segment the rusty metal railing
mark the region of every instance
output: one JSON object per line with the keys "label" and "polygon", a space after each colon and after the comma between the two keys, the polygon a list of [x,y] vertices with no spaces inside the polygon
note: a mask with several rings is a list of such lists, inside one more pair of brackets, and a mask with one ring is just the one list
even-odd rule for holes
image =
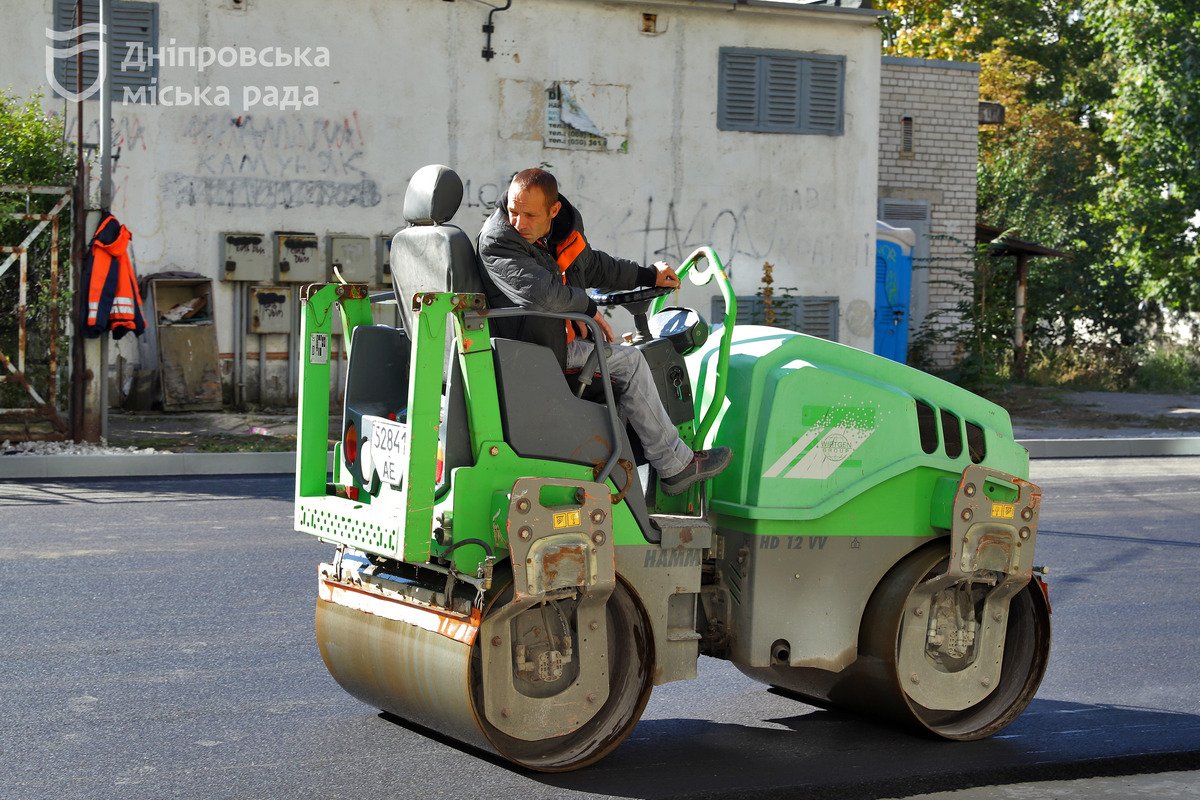
{"label": "rusty metal railing", "polygon": [[[71,199],[71,187],[49,186],[0,185],[0,193],[23,193],[26,197],[26,212],[8,214],[9,218],[38,223],[18,246],[0,246],[0,255],[8,255],[0,265],[0,280],[15,262],[19,265],[18,317],[16,364],[0,345],[0,364],[9,374],[0,374],[0,381],[18,384],[35,404],[31,407],[0,408],[0,421],[46,421],[55,429],[49,432],[33,431],[27,425],[22,438],[60,440],[69,436],[69,426],[58,412],[58,341],[60,322],[58,310],[60,215]],[[27,373],[28,317],[30,276],[29,253],[31,246],[48,228],[50,229],[48,285],[48,374],[44,397],[33,384]],[[31,213],[29,202],[32,195],[59,195],[58,199],[47,213]]]}

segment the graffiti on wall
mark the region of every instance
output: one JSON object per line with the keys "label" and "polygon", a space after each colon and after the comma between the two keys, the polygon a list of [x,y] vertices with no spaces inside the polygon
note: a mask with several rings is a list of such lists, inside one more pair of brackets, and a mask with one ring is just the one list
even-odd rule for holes
{"label": "graffiti on wall", "polygon": [[618,238],[624,242],[635,241],[641,247],[643,264],[663,260],[676,265],[700,246],[713,246],[731,271],[739,256],[754,260],[766,259],[775,245],[777,219],[756,217],[748,206],[726,207],[702,202],[691,210],[685,210],[672,201],[658,202],[649,196],[642,209],[629,211],[619,228]]}
{"label": "graffiti on wall", "polygon": [[[114,208],[122,205],[130,184],[130,166],[136,154],[148,151],[146,127],[138,114],[123,114],[112,118],[110,127],[112,139],[111,146],[112,159],[111,165],[112,194]],[[84,143],[97,144],[100,138],[99,120],[94,120],[84,125]],[[69,139],[73,140],[77,129],[77,118],[72,111],[65,117],[65,130]],[[99,180],[99,167],[94,165],[92,175],[94,180]]]}
{"label": "graffiti on wall", "polygon": [[366,155],[367,144],[357,112],[342,118],[325,117],[229,115],[214,113],[193,115],[184,128],[182,140],[191,144],[197,157],[189,174],[173,171],[165,173],[160,180],[164,197],[177,206],[209,206],[229,208],[289,209],[307,206],[372,207],[382,202],[379,186],[361,165]]}
{"label": "graffiti on wall", "polygon": [[[821,193],[814,187],[798,187],[766,195],[761,192],[751,200],[728,204],[718,201],[687,204],[650,196],[606,217],[601,213],[613,203],[612,197],[593,193],[600,188],[581,174],[562,190],[583,213],[590,236],[600,249],[647,264],[662,260],[676,265],[701,246],[712,246],[731,273],[738,262],[756,270],[766,259],[781,258],[795,265],[832,268],[856,255],[836,232],[806,226],[806,220],[816,212],[828,213],[831,209],[822,204]],[[487,217],[508,187],[508,178],[465,177],[462,208]]]}

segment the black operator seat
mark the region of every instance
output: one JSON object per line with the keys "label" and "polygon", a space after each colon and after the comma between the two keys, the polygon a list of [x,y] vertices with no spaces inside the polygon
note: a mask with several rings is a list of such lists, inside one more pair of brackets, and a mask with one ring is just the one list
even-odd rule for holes
{"label": "black operator seat", "polygon": [[[607,406],[576,397],[568,388],[559,364],[549,347],[516,340],[495,338],[493,344],[502,420],[506,440],[516,453],[523,457],[566,462],[589,466],[605,463],[615,446],[624,461],[632,466],[636,459],[622,423],[614,439]],[[628,472],[618,465],[612,476],[616,488],[626,490],[624,499],[648,542],[659,542],[660,535],[650,522],[644,491],[635,468]]]}
{"label": "black operator seat", "polygon": [[[392,280],[403,326],[406,331],[414,331],[412,301],[413,295],[430,292],[482,293],[481,266],[470,238],[458,227],[449,223],[460,207],[463,196],[463,182],[453,170],[443,165],[428,165],[418,170],[409,181],[404,200],[403,213],[408,226],[396,233],[392,240],[390,259]],[[445,463],[440,488],[447,487],[451,469],[473,464],[461,370],[451,345],[445,354],[446,406],[442,433]]]}
{"label": "black operator seat", "polygon": [[408,225],[393,237],[390,256],[392,280],[404,327],[412,330],[412,298],[414,294],[431,292],[482,293],[481,266],[470,238],[459,227],[447,223],[459,209],[463,196],[463,182],[452,169],[441,165],[428,165],[418,170],[411,178],[404,199],[403,214]]}

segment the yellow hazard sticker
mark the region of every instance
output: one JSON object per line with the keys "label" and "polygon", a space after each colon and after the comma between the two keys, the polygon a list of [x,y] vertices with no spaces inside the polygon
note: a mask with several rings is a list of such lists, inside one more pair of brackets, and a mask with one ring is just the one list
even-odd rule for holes
{"label": "yellow hazard sticker", "polygon": [[579,527],[581,524],[581,512],[578,510],[566,512],[558,513],[553,514],[553,528],[558,529],[574,527]]}
{"label": "yellow hazard sticker", "polygon": [[1013,504],[993,503],[991,516],[996,519],[1014,519],[1014,512],[1015,508]]}

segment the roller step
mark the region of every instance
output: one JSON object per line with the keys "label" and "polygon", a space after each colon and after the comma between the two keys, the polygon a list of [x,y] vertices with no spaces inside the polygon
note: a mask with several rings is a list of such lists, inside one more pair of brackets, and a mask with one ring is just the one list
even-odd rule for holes
{"label": "roller step", "polygon": [[651,514],[650,519],[653,526],[658,530],[660,537],[658,544],[664,549],[705,549],[712,546],[712,526],[705,518],[696,516],[663,514]]}

